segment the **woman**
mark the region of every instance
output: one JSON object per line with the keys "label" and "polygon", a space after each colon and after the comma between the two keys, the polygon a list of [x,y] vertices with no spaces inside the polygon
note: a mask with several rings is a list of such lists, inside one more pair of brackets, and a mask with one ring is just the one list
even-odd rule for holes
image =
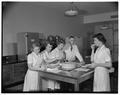
{"label": "woman", "polygon": [[[94,42],[93,46],[92,44],[91,46],[92,50],[91,59],[92,65],[91,63],[90,67],[95,69],[94,74],[94,85],[93,90],[96,92],[101,92],[102,90],[102,92],[106,91],[110,91],[110,83],[109,72],[109,68],[113,67],[112,66],[110,51],[105,45],[106,40],[104,36],[102,35],[104,34],[99,33],[93,36]],[[96,51],[95,50],[95,46],[98,47]]]}
{"label": "woman", "polygon": [[38,44],[34,43],[32,46],[32,53],[27,56],[27,60],[28,68],[27,72],[25,76],[24,83],[23,91],[39,91],[40,86],[39,88],[40,85],[39,82],[39,75],[37,70],[42,70],[43,69],[42,66],[43,62],[43,58],[40,54],[40,52],[39,54],[40,49]]}
{"label": "woman", "polygon": [[[42,55],[44,59],[44,61],[45,61],[47,66],[49,66],[51,63],[56,61],[56,63],[58,58],[55,58],[51,57],[50,53],[51,55],[52,45],[50,42],[46,41],[46,46],[44,47],[46,47],[44,51],[43,50]],[[46,90],[44,91],[49,90],[54,90],[54,86],[55,86],[52,80],[43,79],[45,80],[42,81],[44,85],[43,88],[43,90]]]}
{"label": "woman", "polygon": [[50,54],[52,49],[52,44],[50,42],[46,41],[45,45],[46,43],[45,48],[45,49],[42,53],[42,55],[44,59],[44,60],[47,64],[45,65],[50,65],[47,63],[50,63],[57,60],[57,58],[51,58]]}
{"label": "woman", "polygon": [[[57,46],[54,50],[51,51],[50,56],[52,58],[54,58],[60,61],[62,61],[65,57],[63,50],[64,45],[64,41],[63,40],[59,40],[61,41],[58,41]],[[51,80],[49,82],[48,80],[48,85],[49,89],[55,90],[58,91],[60,90],[60,85],[57,81]]]}
{"label": "woman", "polygon": [[53,50],[52,50],[50,54],[51,58],[55,58],[59,60],[61,60],[65,58],[65,55],[63,50],[64,46],[64,42],[65,41],[61,40],[57,42],[57,47]]}
{"label": "woman", "polygon": [[64,49],[66,56],[66,60],[71,61],[75,61],[76,59],[77,58],[81,64],[84,64],[84,61],[79,51],[77,46],[74,42],[75,39],[74,36],[70,36],[69,39],[69,43],[66,43],[66,45]]}

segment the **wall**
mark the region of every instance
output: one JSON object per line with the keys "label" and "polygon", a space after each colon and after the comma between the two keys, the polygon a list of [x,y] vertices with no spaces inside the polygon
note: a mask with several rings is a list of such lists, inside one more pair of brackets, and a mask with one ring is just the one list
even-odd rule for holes
{"label": "wall", "polygon": [[4,14],[3,19],[3,56],[10,55],[18,54],[17,53],[17,45],[16,34],[19,32],[35,32],[44,33],[46,37],[47,36],[51,34],[52,35],[59,35],[65,37],[71,35],[77,36],[85,38],[86,34],[86,32],[93,31],[93,27],[88,27],[90,26],[83,25],[83,18],[81,17],[69,18],[64,16],[63,12],[58,11],[55,9],[47,7],[42,6],[42,5],[40,6],[36,3],[24,3],[20,2],[22,3],[17,3],[13,4],[9,10]]}
{"label": "wall", "polygon": [[112,57],[112,61],[114,62],[118,61],[118,23],[116,22],[110,22],[106,25],[109,25],[108,29],[103,29],[99,28],[102,26],[100,25],[104,25],[104,22],[95,26],[95,33],[102,33],[105,37],[107,41],[106,44],[106,46],[110,49]]}
{"label": "wall", "polygon": [[98,22],[111,21],[115,21],[116,20],[117,22],[118,18],[118,12],[117,11],[115,12],[111,12],[99,14],[93,15],[84,16],[84,23],[94,23]]}
{"label": "wall", "polygon": [[[111,12],[99,14],[93,15],[84,16],[84,20],[83,22],[84,24],[93,25],[94,29],[93,32],[96,33],[100,33],[104,34],[105,37],[107,41],[106,46],[110,49],[112,57],[112,61],[114,62],[118,61],[118,19],[117,15],[118,17],[118,13],[116,10],[115,12]],[[106,25],[110,28],[105,29],[99,28],[102,27],[104,25]],[[113,16],[116,18],[111,18],[111,16]]]}

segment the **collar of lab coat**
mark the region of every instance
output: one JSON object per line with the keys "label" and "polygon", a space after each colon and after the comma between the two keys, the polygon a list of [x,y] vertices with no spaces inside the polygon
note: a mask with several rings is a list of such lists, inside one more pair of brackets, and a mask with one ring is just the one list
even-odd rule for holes
{"label": "collar of lab coat", "polygon": [[104,47],[105,49],[105,45],[100,46],[102,47],[97,48],[96,53],[98,53],[98,51],[103,49]]}
{"label": "collar of lab coat", "polygon": [[99,50],[105,47],[105,45],[103,45],[97,49],[99,49]]}

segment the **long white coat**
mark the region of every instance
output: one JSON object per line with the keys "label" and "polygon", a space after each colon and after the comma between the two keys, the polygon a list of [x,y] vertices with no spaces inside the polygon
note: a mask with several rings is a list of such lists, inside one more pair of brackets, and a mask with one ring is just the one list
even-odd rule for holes
{"label": "long white coat", "polygon": [[78,59],[80,62],[84,60],[83,59],[80,53],[79,52],[77,45],[72,45],[73,49],[71,51],[71,46],[67,46],[69,47],[66,49],[65,48],[66,60],[73,61],[76,59],[74,58],[78,58]]}

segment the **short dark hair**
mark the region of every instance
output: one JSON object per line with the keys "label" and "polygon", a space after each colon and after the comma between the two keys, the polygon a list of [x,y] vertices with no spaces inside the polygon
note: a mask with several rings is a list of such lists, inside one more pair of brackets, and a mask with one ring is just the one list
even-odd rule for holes
{"label": "short dark hair", "polygon": [[106,40],[103,34],[102,33],[98,33],[98,34],[93,35],[93,38],[96,38],[104,44],[106,43]]}

